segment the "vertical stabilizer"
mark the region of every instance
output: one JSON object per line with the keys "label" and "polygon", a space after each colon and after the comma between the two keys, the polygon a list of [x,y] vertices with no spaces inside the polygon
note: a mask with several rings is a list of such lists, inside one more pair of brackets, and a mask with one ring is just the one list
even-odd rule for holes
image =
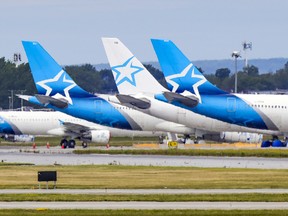
{"label": "vertical stabilizer", "polygon": [[39,95],[40,94],[57,98],[61,98],[67,100],[72,105],[72,101],[71,97],[88,97],[92,95],[87,92],[77,85],[61,66],[52,58],[49,54],[38,42],[32,41],[22,41],[23,46],[25,50],[29,63],[34,81]]}
{"label": "vertical stabilizer", "polygon": [[115,38],[102,38],[102,40],[110,66],[112,70],[113,74],[118,90],[120,94],[133,94],[142,93],[142,92],[155,94],[156,93],[160,93],[164,91],[167,91],[151,74],[143,65],[130,51],[119,39]]}
{"label": "vertical stabilizer", "polygon": [[189,60],[173,42],[169,40],[151,39],[151,40],[159,62],[170,90],[174,92],[181,93],[185,91],[189,91],[196,95],[199,99],[201,94],[221,94],[226,93],[209,82],[204,76]]}

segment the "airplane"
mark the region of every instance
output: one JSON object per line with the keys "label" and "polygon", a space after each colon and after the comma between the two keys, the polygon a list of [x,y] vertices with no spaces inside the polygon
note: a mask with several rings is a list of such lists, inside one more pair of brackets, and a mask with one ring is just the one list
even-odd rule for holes
{"label": "airplane", "polygon": [[[163,101],[167,101],[173,104],[203,115],[229,123],[251,128],[269,130],[279,131],[284,137],[288,137],[288,117],[287,113],[288,105],[288,95],[262,94],[249,94],[229,93],[218,88],[207,80],[203,74],[198,70],[171,40],[151,39],[152,43],[169,88],[173,93],[177,93],[186,100],[191,96],[198,99],[198,103],[194,106],[190,106],[180,102],[177,103],[166,98],[161,95],[157,95],[156,98]],[[277,140],[278,136],[273,138]]]}
{"label": "airplane", "polygon": [[[163,87],[120,40],[116,38],[102,38],[103,45],[118,89],[119,94],[115,96],[110,96],[110,101],[128,106],[148,114],[170,121],[182,124],[195,129],[194,134],[200,137],[208,137],[215,136],[219,138],[223,132],[227,134],[227,137],[238,132],[245,132],[249,137],[249,133],[260,133],[278,135],[279,131],[263,130],[241,126],[234,124],[228,123],[204,116],[183,108],[169,104],[172,102],[176,104],[185,104],[185,106],[194,106],[198,104],[198,98],[195,96],[190,94],[188,100],[186,97],[170,91]],[[158,94],[165,98],[164,102],[158,99]],[[214,110],[211,107],[210,110]]]}
{"label": "airplane", "polygon": [[129,130],[146,131],[161,131],[171,133],[171,138],[176,139],[176,134],[190,134],[193,130],[185,126],[153,117],[133,109],[118,104],[114,104],[108,101],[109,95],[96,95],[89,93],[76,84],[66,72],[48,53],[38,42],[32,41],[23,41],[22,43],[26,53],[38,94],[34,96],[26,95],[18,95],[18,97],[26,100],[32,103],[59,111],[78,118],[84,119],[91,122],[105,126]]}
{"label": "airplane", "polygon": [[[90,122],[72,117],[63,113],[52,111],[0,111],[0,133],[3,137],[11,140],[15,140],[15,136],[22,135],[47,135],[62,136],[66,138],[61,139],[60,146],[64,145],[64,148],[68,147],[73,148],[75,147],[76,143],[74,139],[76,138],[83,141],[82,145],[85,147],[87,144],[87,142],[94,142],[103,144],[107,144],[110,139],[110,130],[106,127],[94,124]],[[72,137],[68,142],[66,137]]]}
{"label": "airplane", "polygon": [[[16,141],[20,139],[19,141],[32,141],[28,135],[45,135],[60,136],[65,137],[61,140],[60,145],[65,147],[74,148],[76,144],[74,139],[78,139],[82,141],[82,146],[87,148],[87,143],[92,142],[100,144],[108,144],[111,137],[131,137],[138,136],[142,137],[151,136],[158,136],[163,135],[163,132],[140,131],[119,129],[100,125],[81,119],[73,117],[61,112],[48,110],[47,111],[39,110],[32,110],[28,111],[0,111],[0,134],[3,138],[7,138],[11,141]],[[67,140],[68,136],[72,139]],[[18,136],[20,135],[25,137]]]}

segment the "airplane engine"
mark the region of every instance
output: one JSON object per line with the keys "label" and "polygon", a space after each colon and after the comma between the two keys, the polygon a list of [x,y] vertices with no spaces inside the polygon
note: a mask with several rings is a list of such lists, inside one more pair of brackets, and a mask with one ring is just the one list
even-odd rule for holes
{"label": "airplane engine", "polygon": [[2,137],[7,141],[12,142],[34,142],[35,137],[31,135],[21,134],[23,135],[16,135],[6,134]]}
{"label": "airplane engine", "polygon": [[263,138],[263,136],[262,134],[243,132],[222,132],[219,134],[205,134],[203,135],[203,139],[216,141],[219,142],[236,142],[253,143],[261,143]]}
{"label": "airplane engine", "polygon": [[103,144],[107,144],[109,142],[110,138],[110,131],[106,130],[91,130],[81,137],[81,139],[85,141],[99,143]]}
{"label": "airplane engine", "polygon": [[221,132],[220,135],[221,139],[226,141],[237,142],[254,143],[261,143],[264,135],[255,133],[241,132]]}

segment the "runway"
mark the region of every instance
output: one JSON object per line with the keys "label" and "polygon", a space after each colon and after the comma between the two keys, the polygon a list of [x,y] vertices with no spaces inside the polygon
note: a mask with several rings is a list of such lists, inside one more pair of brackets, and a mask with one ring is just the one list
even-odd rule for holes
{"label": "runway", "polygon": [[50,190],[44,189],[1,189],[0,194],[83,194],[106,195],[127,195],[134,194],[138,195],[165,194],[245,194],[249,193],[266,194],[288,194],[288,189],[48,189]]}
{"label": "runway", "polygon": [[47,150],[43,153],[31,153],[19,152],[19,150],[14,150],[0,149],[0,161],[14,163],[31,163],[37,165],[51,165],[55,164],[68,165],[109,165],[113,164],[117,165],[144,166],[171,166],[200,167],[229,168],[276,169],[288,169],[288,158],[270,158],[248,157],[221,157],[199,156],[176,156],[154,155],[120,155],[98,154],[80,155],[74,154],[70,151],[66,151],[66,149],[57,151]]}
{"label": "runway", "polygon": [[173,210],[186,209],[196,209],[209,210],[213,209],[230,210],[240,209],[243,210],[254,210],[258,209],[263,210],[268,209],[272,210],[281,209],[288,209],[288,202],[132,202],[127,202],[0,202],[0,209],[36,209],[40,208],[55,209],[136,209],[140,210],[157,209]]}

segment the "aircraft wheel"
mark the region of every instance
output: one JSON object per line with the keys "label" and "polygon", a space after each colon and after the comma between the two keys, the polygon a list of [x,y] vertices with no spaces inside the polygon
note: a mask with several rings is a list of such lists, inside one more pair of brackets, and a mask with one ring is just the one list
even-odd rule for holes
{"label": "aircraft wheel", "polygon": [[75,148],[76,143],[75,140],[71,139],[70,141],[69,139],[68,146],[70,148]]}
{"label": "aircraft wheel", "polygon": [[66,139],[62,139],[60,143],[60,146],[64,146],[64,148],[67,148],[68,142]]}
{"label": "aircraft wheel", "polygon": [[82,146],[83,148],[87,148],[88,146],[89,145],[85,142],[82,142]]}

